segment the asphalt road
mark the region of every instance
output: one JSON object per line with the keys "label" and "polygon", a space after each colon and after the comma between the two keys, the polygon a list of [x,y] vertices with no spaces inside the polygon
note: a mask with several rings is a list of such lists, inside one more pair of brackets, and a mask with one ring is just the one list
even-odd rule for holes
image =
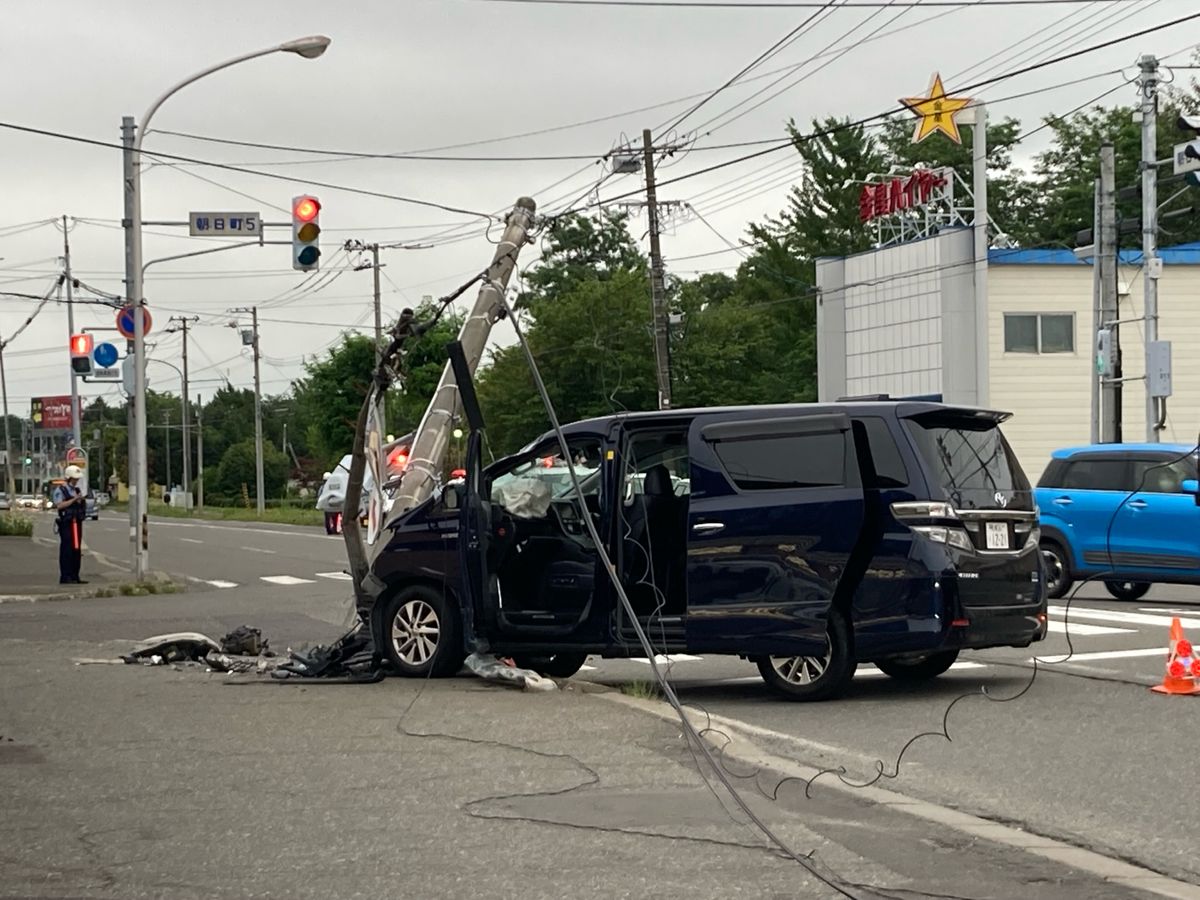
{"label": "asphalt road", "polygon": [[[1147,690],[1162,677],[1170,618],[1180,614],[1192,640],[1200,640],[1200,589],[1160,587],[1135,604],[1112,601],[1101,588],[1086,585],[1074,599],[1051,605],[1051,638],[1034,648],[964,654],[952,671],[928,686],[906,687],[863,665],[845,699],[825,704],[797,704],[779,700],[766,690],[752,665],[729,657],[677,657],[669,666],[669,675],[685,702],[744,724],[777,754],[819,766],[846,767],[847,777],[866,782],[884,771],[880,785],[1125,858],[1184,880],[1200,883],[1200,861],[1196,855],[1190,793],[1200,769],[1195,750],[1200,698],[1162,697]],[[278,642],[330,639],[348,619],[350,597],[342,541],[315,528],[171,520],[156,520],[151,527],[153,567],[186,575],[196,583],[196,629],[255,625]],[[617,686],[651,678],[646,661],[590,659],[580,677]],[[100,523],[89,523],[85,541],[93,548],[121,560],[128,555],[128,528],[122,516],[102,516]],[[252,607],[256,620],[243,621]]]}

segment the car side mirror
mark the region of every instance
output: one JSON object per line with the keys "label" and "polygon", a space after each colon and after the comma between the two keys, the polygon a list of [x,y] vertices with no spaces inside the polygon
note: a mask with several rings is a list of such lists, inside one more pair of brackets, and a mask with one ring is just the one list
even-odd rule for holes
{"label": "car side mirror", "polygon": [[444,509],[451,510],[456,510],[462,508],[463,493],[465,490],[465,485],[460,483],[453,483],[445,486],[441,496],[441,504]]}
{"label": "car side mirror", "polygon": [[1185,493],[1193,495],[1196,505],[1200,507],[1200,480],[1194,479],[1184,479],[1181,484],[1181,490]]}

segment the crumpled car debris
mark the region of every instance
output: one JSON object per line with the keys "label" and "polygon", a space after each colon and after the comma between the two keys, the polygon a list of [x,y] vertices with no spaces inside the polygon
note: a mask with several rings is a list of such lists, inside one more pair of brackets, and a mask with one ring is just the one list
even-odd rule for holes
{"label": "crumpled car debris", "polygon": [[208,653],[221,650],[220,645],[210,637],[199,633],[180,632],[154,636],[139,642],[131,653],[122,656],[121,659],[128,664],[159,665],[182,662],[202,662]]}
{"label": "crumpled car debris", "polygon": [[300,678],[320,678],[326,680],[336,679],[354,683],[370,683],[381,681],[385,674],[368,635],[356,627],[331,644],[291,651],[287,660],[276,667],[271,673],[272,677],[279,679]]}
{"label": "crumpled car debris", "polygon": [[465,661],[467,668],[475,675],[486,680],[513,685],[531,691],[550,691],[558,689],[556,683],[550,679],[546,678],[531,670],[519,668],[504,662],[499,658],[493,655],[473,653]]}

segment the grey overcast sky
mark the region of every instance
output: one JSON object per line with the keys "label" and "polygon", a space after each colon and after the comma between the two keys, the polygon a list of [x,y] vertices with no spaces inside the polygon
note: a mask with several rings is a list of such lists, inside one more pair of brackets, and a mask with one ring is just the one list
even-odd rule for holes
{"label": "grey overcast sky", "polygon": [[[486,264],[492,251],[476,218],[309,184],[319,180],[494,214],[526,193],[551,213],[582,197],[607,173],[597,159],[623,141],[639,142],[642,128],[664,126],[727,79],[818,10],[794,8],[641,8],[443,0],[366,0],[353,4],[295,0],[142,0],[4,0],[3,19],[4,122],[117,143],[122,115],[140,116],[158,93],[216,61],[308,34],[328,34],[333,44],[317,61],[277,53],[210,76],[173,96],[156,115],[144,148],[283,174],[290,182],[199,166],[154,165],[142,179],[146,220],[184,220],[190,210],[258,211],[269,220],[285,220],[291,196],[308,190],[323,200],[323,270],[312,277],[293,271],[287,246],[240,249],[153,266],[145,290],[155,318],[152,357],[179,365],[180,337],[162,332],[170,315],[199,315],[191,344],[192,393],[210,394],[225,381],[250,387],[252,367],[226,309],[260,306],[264,392],[281,393],[301,372],[302,360],[330,345],[345,327],[371,328],[371,275],[338,249],[346,239],[435,243],[432,249],[384,251],[384,306],[388,313],[446,291]],[[781,138],[788,118],[873,115],[897,106],[897,97],[921,95],[938,69],[948,90],[1193,13],[1196,0],[1100,0],[1072,5],[989,6],[987,0],[970,8],[877,8],[823,12],[797,40],[687,119],[680,131],[699,131],[694,150],[658,167],[663,181],[759,148],[701,150],[704,145]],[[61,229],[36,222],[68,215],[74,274],[94,287],[119,294],[123,267],[121,152],[0,128],[5,190],[0,225],[0,290],[42,294],[50,287],[63,251]],[[736,267],[735,251],[702,256],[744,236],[746,223],[780,209],[799,170],[794,151],[786,150],[663,187],[659,199],[690,201],[716,233],[696,218],[671,224],[662,241],[670,269],[677,274]],[[1135,88],[1121,83],[1140,53],[1152,52],[1184,64],[1200,32],[1195,20],[974,92],[993,103],[991,116],[1015,116],[1029,127],[1115,88],[1105,102],[1134,102]],[[27,416],[29,397],[68,393],[67,309],[52,302],[6,352],[10,406]],[[312,153],[245,148],[156,133],[156,129],[302,148],[392,153],[444,148],[443,155],[584,157],[551,161],[443,161],[316,158]],[[189,238],[185,228],[150,227],[144,240],[147,260],[212,247],[212,238]],[[10,336],[35,306],[29,301],[0,296],[0,335]],[[609,176],[598,196],[611,197],[639,188],[640,175]],[[80,305],[75,326],[112,326],[110,310]],[[180,379],[171,369],[150,363],[151,387],[178,392]],[[117,395],[115,386],[86,385],[84,396]],[[1039,150],[1044,133],[1020,148],[1019,159]],[[1003,97],[1045,88],[1055,89],[1000,103]],[[537,257],[531,246],[520,259],[523,267]]]}

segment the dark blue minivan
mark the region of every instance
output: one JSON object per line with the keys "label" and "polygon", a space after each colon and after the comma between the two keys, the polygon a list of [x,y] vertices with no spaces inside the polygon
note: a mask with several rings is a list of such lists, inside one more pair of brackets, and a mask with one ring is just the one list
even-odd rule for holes
{"label": "dark blue minivan", "polygon": [[[639,658],[645,654],[584,524],[592,518],[639,620],[659,651],[735,655],[755,661],[766,683],[792,699],[823,700],[844,690],[859,663],[869,661],[897,680],[924,680],[946,672],[962,648],[1023,647],[1044,638],[1047,625],[1038,529],[1030,485],[1000,429],[1004,413],[935,403],[872,398],[838,403],[656,411],[614,415],[566,425],[567,459],[554,433],[485,468],[479,463],[480,433],[472,432],[466,479],[446,485],[421,505],[391,517],[376,545],[359,613],[389,665],[406,676],[453,675],[472,650],[488,650],[549,675],[567,678],[590,655]],[[573,465],[584,494],[539,474]]]}

